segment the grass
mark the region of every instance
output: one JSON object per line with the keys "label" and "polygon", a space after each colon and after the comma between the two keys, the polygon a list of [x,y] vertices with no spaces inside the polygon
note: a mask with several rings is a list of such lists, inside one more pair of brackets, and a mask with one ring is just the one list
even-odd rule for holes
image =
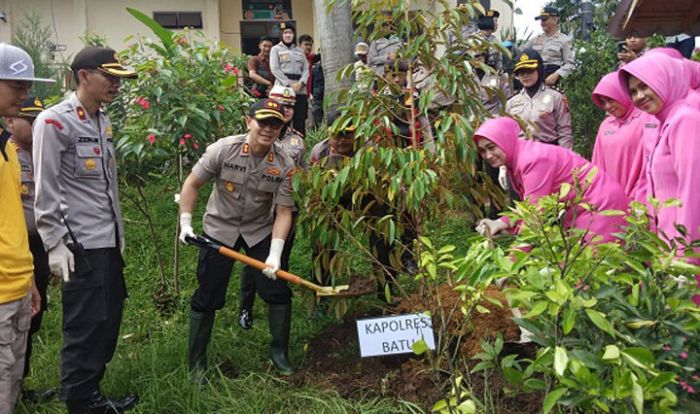
{"label": "grass", "polygon": [[[235,266],[228,290],[226,307],[218,312],[214,332],[208,353],[210,366],[223,365],[211,374],[207,385],[197,386],[190,382],[187,370],[187,348],[189,300],[196,286],[195,270],[197,249],[189,246],[181,246],[181,292],[169,317],[163,317],[154,306],[152,296],[159,286],[158,266],[147,223],[127,197],[121,196],[126,226],[126,262],[125,275],[129,292],[117,351],[102,382],[103,391],[110,396],[122,396],[130,392],[137,392],[142,400],[133,413],[401,413],[422,411],[410,403],[388,399],[362,399],[346,400],[331,391],[313,388],[294,388],[278,378],[267,358],[269,337],[265,303],[256,297],[254,328],[250,331],[242,331],[236,324],[240,265]],[[32,373],[26,382],[29,388],[58,387],[61,342],[61,296],[59,286],[55,285],[49,289],[49,309],[44,318],[41,331],[35,336],[35,352],[32,358]],[[173,194],[178,191],[173,180],[163,180],[146,188],[152,206],[154,220],[168,273],[172,273],[177,205],[173,203]],[[294,287],[293,314],[290,355],[294,363],[303,361],[305,344],[333,319],[310,320],[311,296]],[[304,277],[310,277],[311,259],[308,241],[300,234],[297,238],[290,263],[292,271]],[[20,406],[17,413],[65,413],[65,405],[58,401],[36,406]],[[466,239],[457,232],[442,232],[436,242],[463,245]],[[206,188],[200,193],[195,229],[199,225],[210,190]],[[458,218],[453,218],[446,227],[463,227]],[[234,376],[229,373],[231,366],[236,372]]]}

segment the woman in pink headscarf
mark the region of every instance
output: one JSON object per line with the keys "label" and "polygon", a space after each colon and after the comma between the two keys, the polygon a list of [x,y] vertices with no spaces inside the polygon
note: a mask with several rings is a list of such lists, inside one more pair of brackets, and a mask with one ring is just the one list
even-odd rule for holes
{"label": "woman in pink headscarf", "polygon": [[[486,121],[479,127],[473,138],[482,157],[494,168],[506,167],[509,180],[514,189],[522,199],[529,198],[531,203],[536,203],[540,197],[559,193],[562,184],[574,185],[574,171],[578,171],[579,182],[584,183],[586,177],[593,165],[575,153],[564,148],[518,138],[521,130],[517,122],[509,117],[500,117]],[[629,200],[618,183],[602,171],[598,171],[590,185],[584,189],[583,202],[591,205],[598,212],[606,210],[619,210],[624,211],[628,208]],[[563,224],[590,231],[591,234],[602,236],[602,243],[614,240],[613,233],[620,232],[626,222],[623,216],[604,216],[594,212],[587,211],[580,207],[575,207],[565,215]],[[512,227],[508,218],[504,216],[496,220],[483,219],[476,228],[482,234],[487,227],[492,235]]]}
{"label": "woman in pink headscarf", "polygon": [[634,199],[639,187],[643,187],[644,183],[643,169],[644,155],[644,141],[643,137],[646,133],[651,141],[656,134],[657,128],[650,128],[645,132],[647,124],[651,123],[655,124],[656,119],[635,107],[628,93],[620,83],[617,71],[604,76],[593,91],[592,99],[597,106],[607,112],[609,116],[601,123],[595,143],[591,162],[596,165],[619,183],[628,197]]}

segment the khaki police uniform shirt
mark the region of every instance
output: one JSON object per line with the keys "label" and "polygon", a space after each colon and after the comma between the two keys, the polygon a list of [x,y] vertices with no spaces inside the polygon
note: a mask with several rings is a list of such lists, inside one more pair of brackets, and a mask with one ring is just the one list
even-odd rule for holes
{"label": "khaki police uniform shirt", "polygon": [[311,165],[315,165],[321,163],[322,166],[326,168],[337,168],[341,161],[350,157],[342,155],[336,153],[330,145],[330,140],[327,138],[315,144],[310,153],[309,161]]}
{"label": "khaki police uniform shirt", "polygon": [[384,66],[389,63],[389,54],[395,54],[401,48],[401,41],[397,36],[392,34],[388,37],[383,37],[371,42],[368,53],[368,63],[371,69],[374,70],[377,75],[382,76],[385,70]]}
{"label": "khaki police uniform shirt", "polygon": [[[468,37],[474,34],[479,31],[476,20],[472,20],[469,24],[462,25],[460,29],[460,33],[461,41],[465,43],[468,41]],[[448,33],[447,46],[448,48],[452,47],[456,47],[460,40],[454,30],[450,30]],[[454,51],[459,54],[463,54],[465,51],[461,49]]]}
{"label": "khaki police uniform shirt", "polygon": [[278,141],[286,153],[293,159],[294,163],[297,168],[305,168],[306,164],[304,157],[306,152],[304,141],[304,139],[301,133],[289,125],[286,129],[285,133]]}
{"label": "khaki police uniform shirt", "polygon": [[32,152],[24,150],[15,145],[17,151],[17,155],[20,166],[20,178],[21,182],[20,187],[20,192],[28,234],[30,235],[34,235],[38,234],[35,222],[34,209],[35,190],[34,179],[34,171],[32,157]]}
{"label": "khaki police uniform shirt", "polygon": [[36,225],[47,251],[56,246],[62,238],[68,243],[66,226],[62,221],[61,210],[78,241],[87,249],[110,248],[117,246],[117,238],[124,234],[118,195],[118,186],[115,151],[112,140],[112,124],[104,111],[100,110],[95,114],[88,114],[74,92],[64,101],[42,112],[34,122],[33,135],[33,155],[35,170],[35,209]]}
{"label": "khaki police uniform shirt", "polygon": [[573,140],[571,118],[566,97],[559,92],[542,84],[539,91],[531,98],[524,89],[509,99],[506,105],[506,112],[511,115],[518,116],[529,122],[534,123],[534,128],[531,124],[528,131],[536,141],[558,145],[568,149],[573,149]]}
{"label": "khaki police uniform shirt", "polygon": [[[309,76],[310,69],[308,61],[303,50],[294,44],[289,47],[280,42],[271,49],[270,56],[270,68],[275,78],[275,84],[290,87],[297,82],[302,82],[305,86]],[[302,87],[296,95],[307,95],[306,87]],[[289,75],[293,75],[296,79],[290,79]]]}
{"label": "khaki police uniform shirt", "polygon": [[575,68],[575,59],[571,44],[569,37],[558,31],[554,35],[548,36],[543,33],[525,43],[522,49],[526,49],[531,48],[539,52],[545,65],[556,65],[561,67],[556,72],[561,78],[565,78],[570,75]]}
{"label": "khaki police uniform shirt", "polygon": [[275,143],[257,166],[246,134],[222,138],[210,145],[191,171],[203,182],[216,179],[206,207],[203,223],[204,233],[230,246],[234,246],[240,235],[248,246],[254,246],[271,234],[274,221],[273,205],[294,206],[292,191],[292,176],[295,171],[293,160],[283,150],[279,144]]}

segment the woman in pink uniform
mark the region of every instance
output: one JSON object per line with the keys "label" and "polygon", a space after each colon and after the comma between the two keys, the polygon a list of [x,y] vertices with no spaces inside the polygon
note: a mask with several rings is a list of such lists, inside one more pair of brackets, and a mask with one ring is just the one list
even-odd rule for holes
{"label": "woman in pink uniform", "polygon": [[[586,176],[593,167],[591,163],[571,151],[564,148],[518,138],[521,130],[517,122],[506,116],[485,121],[474,134],[474,140],[482,157],[494,168],[506,167],[509,180],[514,189],[522,199],[529,198],[530,202],[536,203],[540,197],[559,193],[562,184],[567,183],[574,186],[573,172],[578,170],[579,182],[583,183]],[[606,210],[619,210],[624,211],[628,208],[629,200],[618,183],[604,172],[598,171],[590,185],[584,189],[583,202],[591,205],[598,212]],[[587,230],[591,233],[602,237],[601,242],[607,242],[615,239],[613,233],[620,232],[627,221],[621,216],[604,216],[594,212],[589,212],[579,207],[568,210],[563,221],[565,225]],[[483,219],[476,228],[482,234],[487,227],[492,235],[512,227],[508,218],[504,216],[496,220]],[[573,197],[573,192],[568,197]]]}
{"label": "woman in pink uniform", "polygon": [[643,176],[644,144],[645,125],[656,120],[653,116],[649,115],[635,107],[627,92],[620,83],[617,71],[604,76],[593,91],[592,99],[597,106],[607,112],[609,116],[601,123],[595,143],[591,162],[618,182],[622,187],[625,193],[630,199],[634,198],[639,186],[644,184]]}

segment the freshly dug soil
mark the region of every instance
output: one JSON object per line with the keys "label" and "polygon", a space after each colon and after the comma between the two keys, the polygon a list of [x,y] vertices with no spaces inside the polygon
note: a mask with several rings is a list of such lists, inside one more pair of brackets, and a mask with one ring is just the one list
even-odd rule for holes
{"label": "freshly dug soil", "polygon": [[[330,325],[308,343],[308,351],[299,369],[287,380],[294,386],[309,384],[334,390],[344,398],[376,397],[395,398],[413,402],[419,405],[429,412],[435,402],[444,398],[451,388],[443,366],[441,371],[429,368],[426,358],[410,354],[382,357],[360,358],[355,319],[380,316],[364,314],[348,317],[338,324]],[[439,288],[440,302],[446,314],[446,332],[456,345],[456,336],[462,335],[461,354],[467,361],[480,350],[480,343],[483,338],[493,338],[499,331],[507,342],[519,339],[519,329],[511,320],[512,316],[506,304],[503,309],[485,300],[480,304],[491,312],[483,314],[475,312],[467,319],[461,311],[461,300],[458,293],[447,285]],[[508,386],[498,372],[493,372],[487,383],[501,413],[537,413],[541,411],[542,396],[538,394],[506,395],[504,391]],[[437,336],[442,324],[435,304],[430,303],[420,295],[416,294],[403,299],[390,313],[412,313],[430,310],[433,315],[433,326]],[[484,379],[478,375],[471,375],[470,383],[477,397],[483,401]],[[487,289],[487,295],[505,304],[505,297],[496,287]],[[469,361],[472,367],[477,361]]]}
{"label": "freshly dug soil", "polygon": [[366,276],[356,275],[352,275],[348,283],[349,289],[341,292],[339,296],[343,297],[350,296],[358,296],[376,292],[376,281],[372,278]]}

